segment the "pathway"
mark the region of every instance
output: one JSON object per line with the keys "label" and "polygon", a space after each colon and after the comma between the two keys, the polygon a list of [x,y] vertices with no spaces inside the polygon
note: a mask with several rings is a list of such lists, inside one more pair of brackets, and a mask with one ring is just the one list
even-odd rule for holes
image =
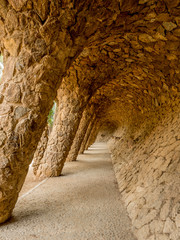
{"label": "pathway", "polygon": [[66,163],[62,177],[50,178],[45,181],[40,185],[28,194],[22,195],[17,204],[13,214],[13,218],[8,222],[0,226],[0,240],[136,240],[131,231],[131,224],[121,200],[111,163],[110,157],[105,143],[96,143],[83,154],[78,156],[78,161]]}

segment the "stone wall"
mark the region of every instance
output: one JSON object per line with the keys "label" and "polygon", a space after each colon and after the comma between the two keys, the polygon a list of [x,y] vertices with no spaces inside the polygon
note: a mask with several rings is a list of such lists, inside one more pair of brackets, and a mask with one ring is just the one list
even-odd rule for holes
{"label": "stone wall", "polygon": [[[115,172],[120,190],[126,207],[134,228],[134,231],[139,240],[180,240],[180,127],[180,112],[173,112],[175,113],[168,114],[151,132],[148,136],[141,138],[137,137],[133,138],[127,137],[127,128],[119,128],[108,143],[110,149]],[[137,135],[143,136],[143,129],[140,129]]]}

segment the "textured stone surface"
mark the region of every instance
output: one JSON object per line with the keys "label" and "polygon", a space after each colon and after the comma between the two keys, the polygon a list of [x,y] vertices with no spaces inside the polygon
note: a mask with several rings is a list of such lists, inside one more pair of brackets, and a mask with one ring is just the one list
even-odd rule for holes
{"label": "textured stone surface", "polygon": [[90,121],[87,129],[83,140],[79,151],[79,154],[81,154],[85,151],[86,147],[86,145],[91,134],[91,132],[93,128],[93,126],[94,120],[96,116],[94,115]]}
{"label": "textured stone surface", "polygon": [[[176,113],[171,113],[169,112],[167,116],[159,122],[149,135],[144,138],[132,140],[125,135],[127,130],[119,129],[113,135],[114,137],[109,140],[109,145],[111,150],[111,154],[114,164],[115,173],[119,184],[119,188],[131,219],[138,239],[173,239],[178,240],[180,236],[179,225],[179,201],[180,193],[179,184],[180,180],[179,175],[180,143],[179,133],[180,115],[178,108]],[[136,133],[141,137],[145,128],[141,128],[141,133]]]}
{"label": "textured stone surface", "polygon": [[88,110],[84,110],[79,126],[72,144],[71,148],[67,157],[66,161],[75,161],[77,157],[81,146],[87,130],[88,126],[90,122],[91,116],[92,118],[93,109],[89,108]]}
{"label": "textured stone surface", "polygon": [[[74,59],[78,56],[89,38],[89,42],[94,41],[95,37],[97,29],[104,26],[107,19],[109,31],[112,27],[115,17],[117,17],[116,8],[119,13],[116,0],[104,8],[103,3],[99,1],[91,8],[88,2],[84,2],[73,5],[68,2],[60,4],[59,2],[49,2],[47,7],[47,1],[43,1],[43,8],[40,2],[32,1],[12,1],[1,1],[0,9],[1,23],[1,37],[0,45],[4,58],[4,70],[3,79],[1,83],[1,93],[4,97],[0,107],[1,120],[0,121],[0,129],[6,132],[7,137],[1,146],[0,159],[8,158],[7,165],[2,168],[0,172],[0,177],[3,179],[0,184],[0,188],[2,192],[0,200],[0,222],[5,221],[10,215],[14,206],[23,183],[30,163],[46,123],[46,118],[56,96],[56,92],[64,75]],[[14,110],[18,106],[30,109],[28,113],[18,119],[14,119]],[[108,30],[101,34],[105,37],[108,36]],[[84,22],[86,15],[87,19]]]}
{"label": "textured stone surface", "polygon": [[[82,142],[80,152],[84,151],[90,143],[91,134],[97,119],[100,125],[106,122],[116,122],[123,132],[116,136],[114,147],[120,148],[121,138],[128,139],[126,147],[126,153],[123,157],[123,161],[128,162],[128,166],[136,163],[137,169],[130,170],[120,189],[128,193],[133,191],[138,195],[139,203],[135,205],[133,194],[128,195],[125,200],[134,224],[138,231],[148,238],[177,238],[178,215],[172,218],[166,210],[159,211],[168,201],[162,193],[164,184],[168,187],[172,177],[168,169],[179,171],[178,154],[179,134],[175,140],[172,135],[178,131],[172,121],[171,112],[175,112],[179,106],[180,90],[179,51],[180,47],[179,0],[151,1],[142,0],[138,1],[131,0],[125,1],[114,0],[110,1],[78,1],[74,3],[67,1],[2,0],[0,6],[0,46],[4,61],[4,70],[0,88],[0,129],[1,133],[0,160],[2,164],[0,171],[0,222],[4,221],[10,216],[25,178],[30,163],[47,122],[47,116],[57,95],[57,89],[61,92],[61,101],[53,129],[43,158],[37,172],[39,176],[43,175],[48,176],[59,175],[77,132],[83,111],[93,104],[94,108],[94,114],[88,129]],[[144,225],[150,224],[158,215],[163,222],[169,217],[175,224],[176,228],[174,232],[153,234]],[[172,125],[172,132],[162,127],[161,122],[163,118]],[[142,147],[144,165],[140,165],[140,158],[138,154],[138,147]],[[157,130],[157,138],[153,141],[150,137],[155,126]],[[143,149],[143,145],[138,145],[141,140],[146,140],[147,149]],[[162,129],[163,141],[158,134],[158,125]],[[157,181],[157,186],[152,190],[147,186],[153,186],[160,177],[162,182]],[[145,198],[143,194],[151,192],[151,199]],[[172,193],[173,197],[178,187],[175,183]],[[146,157],[152,163],[146,166]],[[155,151],[156,155],[149,156],[151,151]],[[127,170],[125,164],[123,168],[123,175]],[[140,205],[141,213],[135,211]],[[126,157],[131,149],[132,154]],[[147,204],[149,211],[143,206]],[[137,185],[137,182],[146,183]],[[118,153],[117,159],[121,158]]]}
{"label": "textured stone surface", "polygon": [[47,126],[46,126],[39,142],[33,158],[33,172],[36,177],[37,173],[40,163],[41,164],[44,154],[45,151],[47,147],[50,131],[49,127]]}
{"label": "textured stone surface", "polygon": [[96,119],[93,126],[88,139],[85,147],[86,150],[94,143],[96,139],[100,129],[100,123],[98,119]]}
{"label": "textured stone surface", "polygon": [[[53,128],[51,132],[47,143],[47,147],[45,151],[42,159],[39,163],[35,163],[36,167],[35,174],[40,177],[59,176],[61,173],[64,163],[69,152],[74,138],[77,131],[84,108],[84,104],[83,99],[77,97],[78,95],[77,89],[76,91],[73,85],[72,87],[73,82],[70,82],[68,86],[65,83],[65,81],[63,81],[57,95],[57,111],[54,122]],[[71,88],[75,90],[71,92]]]}

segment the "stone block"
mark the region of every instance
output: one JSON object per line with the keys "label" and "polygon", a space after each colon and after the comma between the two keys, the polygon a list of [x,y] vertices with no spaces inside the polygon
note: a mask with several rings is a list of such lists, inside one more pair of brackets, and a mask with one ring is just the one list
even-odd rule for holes
{"label": "stone block", "polygon": [[176,227],[180,229],[180,213],[178,214],[177,215],[175,218]]}
{"label": "stone block", "polygon": [[13,7],[16,11],[20,11],[27,1],[28,0],[9,0],[9,2]]}
{"label": "stone block", "polygon": [[156,234],[156,240],[170,240],[168,235],[164,234]]}
{"label": "stone block", "polygon": [[11,38],[6,38],[4,41],[4,45],[7,50],[10,54],[11,56],[15,57],[17,56],[19,52],[20,44],[21,40],[20,39],[9,37]]}
{"label": "stone block", "polygon": [[164,233],[166,234],[167,232],[169,234],[174,232],[176,229],[175,223],[168,217],[165,222],[163,232]]}
{"label": "stone block", "polygon": [[179,240],[180,238],[180,230],[178,229],[177,229],[172,233],[170,234],[169,239],[172,240]]}
{"label": "stone block", "polygon": [[6,104],[1,104],[0,107],[0,114],[1,116],[9,113],[12,111],[12,107]]}
{"label": "stone block", "polygon": [[156,233],[162,233],[163,231],[164,222],[160,220],[154,220],[150,223],[149,227],[150,225],[150,230],[153,234]]}
{"label": "stone block", "polygon": [[140,35],[139,36],[139,40],[145,43],[149,43],[156,42],[156,40],[151,36],[147,34],[142,34]]}
{"label": "stone block", "polygon": [[149,227],[150,226],[146,225],[144,226],[137,231],[137,234],[138,240],[144,240],[148,238],[146,237],[148,237],[150,233],[149,231]]}
{"label": "stone block", "polygon": [[28,109],[20,106],[19,106],[15,108],[14,115],[16,120],[17,120],[24,116],[28,111]]}
{"label": "stone block", "polygon": [[167,31],[171,31],[177,27],[177,25],[175,23],[171,22],[163,22],[163,26]]}
{"label": "stone block", "polygon": [[21,90],[19,85],[17,84],[11,83],[7,88],[5,95],[6,101],[9,102],[15,103],[19,103],[21,99]]}
{"label": "stone block", "polygon": [[160,211],[160,219],[165,220],[166,220],[166,219],[168,215],[170,210],[171,202],[169,199],[168,201],[166,201],[164,205],[162,207]]}

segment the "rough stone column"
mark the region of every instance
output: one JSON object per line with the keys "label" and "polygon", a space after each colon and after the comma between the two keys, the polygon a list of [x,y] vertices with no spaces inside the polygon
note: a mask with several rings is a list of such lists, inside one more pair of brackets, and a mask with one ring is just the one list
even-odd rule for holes
{"label": "rough stone column", "polygon": [[[5,61],[5,68],[2,82],[0,86],[1,90],[0,99],[1,104],[0,105],[0,157],[1,161],[0,166],[0,222],[4,222],[10,216],[13,209],[27,173],[29,165],[33,157],[34,152],[41,136],[43,130],[46,124],[46,118],[55,98],[56,86],[61,77],[56,70],[56,62],[53,57],[45,55],[39,62],[34,62],[29,52],[24,49],[15,58],[14,53],[15,49],[13,45],[13,49],[7,47],[4,51]],[[9,52],[10,56],[5,56]],[[52,72],[54,69],[54,75]],[[53,82],[50,79],[50,75]]]}
{"label": "rough stone column", "polygon": [[17,69],[19,61],[28,61],[26,53],[23,58],[21,54],[17,59],[10,55],[5,59],[5,69],[2,83],[1,84],[1,92],[0,97],[1,101],[0,108],[0,134],[1,138],[0,145],[0,156],[1,160],[0,169],[0,177],[1,181],[0,188],[0,222],[4,221],[9,217],[14,206],[28,170],[28,167],[30,163],[46,122],[46,117],[52,105],[55,94],[53,86],[55,82],[57,83],[60,79],[60,75],[57,77],[52,75],[54,82],[53,84],[48,82],[50,73],[49,71],[53,69],[52,63],[55,67],[56,65],[53,58],[49,56],[44,57],[41,62],[35,63],[21,71],[21,74]]}
{"label": "rough stone column", "polygon": [[86,148],[86,150],[95,142],[99,129],[100,125],[100,121],[99,123],[97,119],[96,122],[93,127],[91,131],[90,135],[87,142],[85,150]]}
{"label": "rough stone column", "polygon": [[[4,59],[4,71],[0,87],[0,223],[6,221],[10,216],[14,207],[28,171],[28,167],[32,160],[36,148],[47,121],[47,116],[51,108],[62,78],[68,68],[76,55],[80,52],[82,45],[78,48],[76,44],[73,49],[73,42],[70,38],[70,34],[65,29],[58,27],[61,23],[55,21],[54,17],[49,17],[43,26],[40,19],[34,11],[18,12],[21,8],[20,1],[16,2],[12,0],[12,6],[5,1],[3,3],[4,10],[1,16],[3,21],[0,20],[0,25],[1,29],[0,34],[0,45]],[[45,21],[47,16],[43,16]],[[33,7],[30,4],[29,8]]]}
{"label": "rough stone column", "polygon": [[71,148],[71,149],[66,160],[67,161],[74,161],[76,160],[82,143],[85,135],[92,116],[92,110],[87,109],[83,112],[83,116],[82,118],[77,132],[72,145]]}
{"label": "rough stone column", "polygon": [[97,120],[95,120],[93,125],[92,126],[91,131],[90,129],[90,133],[88,137],[85,145],[85,149],[83,150],[87,150],[89,146],[89,142],[92,135],[96,127]]}
{"label": "rough stone column", "polygon": [[34,155],[33,162],[33,172],[35,176],[36,174],[38,169],[38,165],[39,166],[44,155],[44,153],[47,147],[48,139],[49,135],[49,131],[50,131],[48,126],[46,126],[44,131],[39,142],[36,150]]}
{"label": "rough stone column", "polygon": [[[46,126],[39,142],[36,150],[34,155],[33,162],[33,166],[32,164],[33,170],[33,172],[36,177],[37,174],[37,170],[38,172],[39,165],[41,165],[43,157],[47,147],[49,138],[50,135],[53,127],[53,123],[51,126],[47,123],[47,126]],[[55,111],[55,116],[53,116],[53,119],[55,119],[57,114],[57,108]],[[56,100],[56,105],[57,103],[57,98]]]}
{"label": "rough stone column", "polygon": [[95,115],[94,115],[88,126],[88,127],[83,140],[79,151],[79,154],[82,154],[84,152],[86,144],[92,129],[94,123],[95,117]]}
{"label": "rough stone column", "polygon": [[75,88],[72,87],[73,84],[70,84],[67,86],[64,80],[61,87],[58,91],[58,95],[57,97],[58,101],[57,108],[57,112],[54,123],[52,131],[50,135],[46,151],[45,150],[44,156],[36,172],[36,176],[41,178],[53,176],[60,176],[65,161],[70,149],[76,133],[81,119],[84,107],[83,99],[80,97],[78,95]]}

